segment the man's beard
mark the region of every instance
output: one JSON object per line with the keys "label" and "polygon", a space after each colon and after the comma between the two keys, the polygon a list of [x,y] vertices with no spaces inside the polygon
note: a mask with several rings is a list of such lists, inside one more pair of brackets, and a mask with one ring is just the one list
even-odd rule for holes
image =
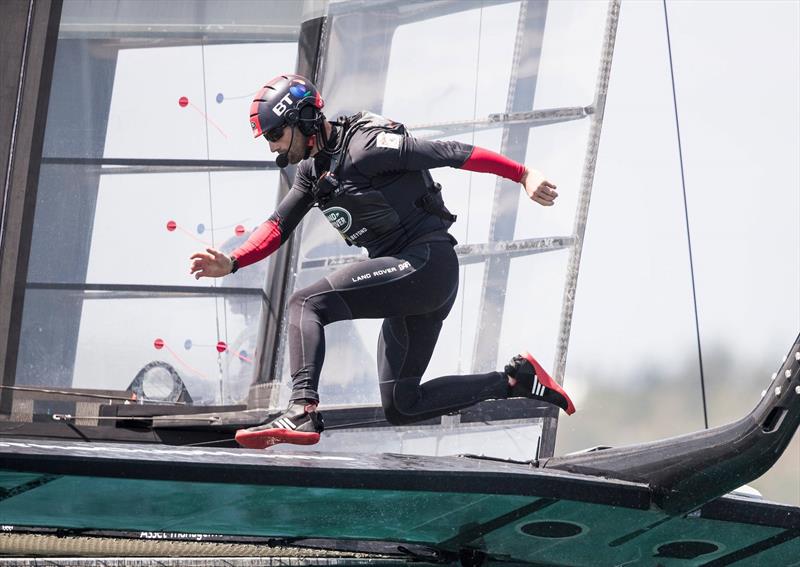
{"label": "man's beard", "polygon": [[305,136],[296,129],[294,133],[294,138],[290,147],[286,155],[290,164],[296,164],[304,159],[307,143],[307,137]]}

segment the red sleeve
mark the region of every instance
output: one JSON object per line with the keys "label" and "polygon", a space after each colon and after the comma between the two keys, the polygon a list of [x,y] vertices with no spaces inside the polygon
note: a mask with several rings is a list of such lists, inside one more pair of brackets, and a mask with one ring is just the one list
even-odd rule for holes
{"label": "red sleeve", "polygon": [[308,167],[300,165],[297,170],[294,184],[278,205],[274,213],[251,234],[245,243],[232,252],[231,256],[237,258],[240,268],[250,265],[267,257],[280,247],[283,242],[287,239],[314,203],[314,199],[310,189],[310,183],[303,169]]}
{"label": "red sleeve", "polygon": [[514,161],[502,155],[487,149],[475,146],[472,152],[460,169],[478,172],[491,173],[520,183],[520,181],[525,172],[525,166]]}
{"label": "red sleeve", "polygon": [[238,263],[240,268],[247,266],[265,258],[279,248],[281,244],[281,231],[278,219],[270,219],[261,224],[249,237],[245,243],[232,252],[231,256],[238,258]]}

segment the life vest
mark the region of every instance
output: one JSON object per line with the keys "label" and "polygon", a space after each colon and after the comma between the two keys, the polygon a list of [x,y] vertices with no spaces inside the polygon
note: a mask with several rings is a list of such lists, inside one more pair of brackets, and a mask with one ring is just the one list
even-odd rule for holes
{"label": "life vest", "polygon": [[365,147],[356,147],[351,144],[368,142],[396,144],[399,152],[401,140],[409,136],[404,125],[365,111],[337,121],[336,125],[341,128],[339,135],[343,136],[324,171],[317,172],[317,159],[312,162],[313,195],[317,204],[333,227],[337,229],[348,244],[367,247],[371,257],[395,251],[429,233],[446,231],[456,219],[444,205],[439,184],[434,182],[428,170],[407,170],[372,176],[358,171],[357,154],[361,151],[370,151]]}

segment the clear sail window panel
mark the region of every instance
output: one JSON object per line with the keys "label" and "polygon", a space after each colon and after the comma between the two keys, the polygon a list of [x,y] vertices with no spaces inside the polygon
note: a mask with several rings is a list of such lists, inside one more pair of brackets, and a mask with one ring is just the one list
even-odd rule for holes
{"label": "clear sail window panel", "polygon": [[[405,123],[471,119],[474,114],[477,66],[490,68],[485,91],[504,106],[510,71],[519,3],[487,3],[484,8],[485,31],[481,32],[481,2],[459,0],[435,4],[396,2],[389,11],[384,4],[359,4],[357,11],[347,2],[332,4],[329,13],[329,26],[321,84],[331,118],[365,108]],[[352,68],[352,62],[362,58],[372,64],[376,63],[361,52],[366,44],[381,54],[381,77]],[[499,66],[500,86],[491,83]],[[479,59],[478,43],[486,44]],[[419,19],[405,24],[410,14]]]}
{"label": "clear sail window panel", "polygon": [[125,49],[119,52],[114,81],[105,151],[105,158],[261,160],[273,160],[275,156],[263,140],[254,140],[249,125],[249,106],[255,94],[272,76],[292,71],[298,50],[295,42]]}
{"label": "clear sail window panel", "polygon": [[266,170],[217,173],[208,174],[204,172],[186,173],[116,174],[101,175],[91,238],[87,282],[96,283],[246,287],[263,288],[269,259],[247,267],[235,275],[216,280],[208,279],[195,280],[189,272],[190,255],[211,246],[229,253],[245,240],[252,230],[262,223],[276,206],[279,172]]}
{"label": "clear sail window panel", "polygon": [[74,376],[74,354],[75,334],[80,323],[81,297],[77,294],[62,291],[27,289],[20,328],[20,344],[15,375],[14,384],[20,386],[53,387],[72,387]]}
{"label": "clear sail window panel", "polygon": [[538,360],[547,371],[552,373],[556,350],[561,314],[563,291],[569,254],[569,249],[534,254],[511,259],[503,304],[502,323],[498,345],[498,366],[504,365],[513,356],[527,350]]}
{"label": "clear sail window panel", "polygon": [[44,164],[40,173],[28,276],[29,282],[209,286],[263,287],[268,260],[243,271],[241,275],[216,281],[205,279],[197,281],[189,274],[190,255],[212,245],[229,252],[247,237],[251,231],[268,217],[276,203],[279,173],[273,171],[249,171],[218,173],[179,173],[133,174],[116,173],[102,174],[99,166]]}
{"label": "clear sail window panel", "polygon": [[[69,123],[74,136],[86,138],[83,144],[69,143],[60,138],[46,140],[45,155],[85,157],[100,157],[97,153],[87,154],[98,135],[106,139],[105,158],[267,159],[264,145],[253,145],[247,120],[251,96],[271,75],[291,71],[295,62],[303,4],[277,1],[259,3],[266,10],[253,12],[248,3],[210,3],[200,1],[162,4],[122,0],[99,2],[67,0],[62,11],[56,67],[73,66],[76,72],[64,76],[84,84],[68,88],[70,101],[60,106],[72,106],[76,112],[59,112],[58,122]],[[114,84],[110,109],[106,87],[109,79]],[[64,88],[52,94],[64,97]],[[110,131],[96,131],[104,128],[107,120]]]}
{"label": "clear sail window panel", "polygon": [[[431,171],[432,176],[442,187],[442,194],[449,210],[459,218],[448,230],[460,244],[479,244],[487,242],[490,232],[495,187],[498,179],[494,174],[477,173],[451,168],[440,168]],[[502,129],[481,131],[474,134],[469,133],[441,139],[453,140],[497,151],[501,150]]]}
{"label": "clear sail window panel", "polygon": [[528,138],[525,163],[528,167],[542,172],[548,180],[557,185],[558,196],[553,206],[544,207],[532,201],[523,189],[519,189],[519,199],[514,237],[516,239],[540,238],[554,236],[569,236],[573,234],[578,201],[582,187],[582,179],[589,133],[592,119],[587,117],[579,120],[531,128]]}
{"label": "clear sail window panel", "polygon": [[548,1],[548,5],[534,103],[534,109],[542,109],[566,107],[589,106],[593,104],[606,24],[609,3],[601,0]]}
{"label": "clear sail window panel", "polygon": [[40,167],[27,276],[27,282],[83,283],[85,279],[85,260],[88,244],[88,234],[94,218],[95,197],[92,188],[97,182],[97,175],[87,168],[79,165],[58,165],[44,164]]}
{"label": "clear sail window panel", "polygon": [[[262,306],[260,298],[248,296],[233,296],[212,298],[119,298],[93,299],[90,294],[83,302],[72,386],[77,388],[126,389],[144,365],[159,360],[174,367],[196,405],[209,405],[246,403],[249,389],[253,381],[256,361],[256,345]],[[222,353],[217,347],[220,340],[226,344]]]}
{"label": "clear sail window panel", "polygon": [[392,39],[392,48],[388,66],[383,114],[407,124],[456,121],[484,118],[489,114],[505,112],[513,56],[515,35],[519,11],[519,2],[482,7],[481,2],[472,2],[469,9],[438,17],[401,26],[396,31]]}
{"label": "clear sail window panel", "polygon": [[[544,207],[532,201],[522,187],[511,184],[504,189],[515,191],[519,194],[519,199],[514,238],[523,239],[572,235],[580,192],[588,137],[591,126],[590,117],[579,120],[531,128],[528,137],[525,165],[541,172],[558,187],[559,196],[554,207]],[[432,171],[433,178],[442,185],[444,198],[448,208],[460,218],[449,230],[461,244],[483,243],[488,240],[494,202],[494,194],[498,178],[494,175],[470,172],[449,168],[440,168]],[[503,130],[499,128],[444,138],[483,147],[500,152]]]}
{"label": "clear sail window panel", "polygon": [[[505,112],[520,6],[518,2],[497,4],[472,2],[470,9],[452,14],[399,27],[393,38],[384,109],[386,115],[409,122],[407,115],[422,123],[486,117],[490,114]],[[534,62],[528,54],[526,64],[538,64],[536,92],[533,108],[541,109],[592,105],[594,98],[608,6],[606,2],[548,2],[541,55]],[[436,77],[427,88],[407,89],[408,85],[418,82],[420,77]]]}

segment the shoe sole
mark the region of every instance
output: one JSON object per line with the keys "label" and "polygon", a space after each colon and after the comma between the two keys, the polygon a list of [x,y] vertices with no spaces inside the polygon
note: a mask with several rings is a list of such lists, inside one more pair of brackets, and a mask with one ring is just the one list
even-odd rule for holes
{"label": "shoe sole", "polygon": [[301,445],[312,445],[318,443],[320,439],[320,433],[299,432],[282,429],[269,429],[261,431],[250,431],[243,429],[236,432],[235,441],[244,447],[254,449],[264,449],[282,443],[287,443]]}
{"label": "shoe sole", "polygon": [[529,352],[524,352],[520,355],[527,360],[534,368],[536,375],[536,377],[541,384],[563,396],[567,403],[567,408],[562,408],[568,415],[572,415],[576,411],[573,403],[570,398],[557,382],[549,375]]}

